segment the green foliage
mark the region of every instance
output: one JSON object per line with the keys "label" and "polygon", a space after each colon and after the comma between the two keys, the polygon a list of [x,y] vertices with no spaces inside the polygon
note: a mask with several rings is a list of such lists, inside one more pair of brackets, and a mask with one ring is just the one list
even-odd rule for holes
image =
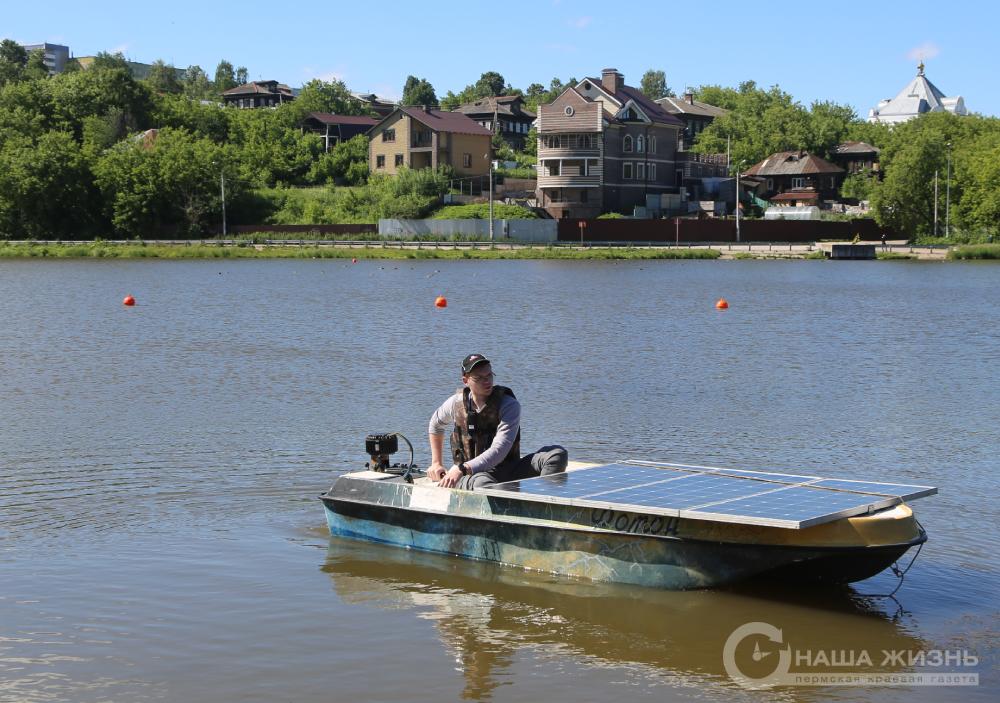
{"label": "green foliage", "polygon": [[79,146],[67,132],[48,131],[35,138],[23,135],[11,135],[0,141],[0,236],[7,238],[77,238],[92,233],[95,221],[92,209],[95,202],[90,184],[92,179],[85,157]]}
{"label": "green foliage", "polygon": [[640,85],[640,91],[648,98],[655,100],[665,97],[674,97],[674,92],[667,85],[665,73],[663,70],[655,70],[651,69],[646,71],[642,77]]}
{"label": "green foliage", "polygon": [[4,39],[0,44],[0,86],[20,81],[28,60],[28,53],[21,45],[10,39]]}
{"label": "green foliage", "polygon": [[852,199],[860,201],[870,201],[873,192],[876,185],[876,179],[869,169],[865,169],[860,172],[847,176],[844,181],[841,187],[841,197],[848,199]]}
{"label": "green foliage", "polygon": [[349,185],[360,185],[366,182],[369,174],[368,157],[368,138],[364,135],[357,135],[350,140],[338,143],[333,149],[319,157],[314,163],[310,172],[309,180],[314,183],[335,183]]}
{"label": "green foliage", "polygon": [[966,260],[971,259],[985,259],[1000,260],[1000,244],[991,244],[968,245],[956,247],[949,252],[948,256],[952,259]]}
{"label": "green foliage", "polygon": [[104,52],[100,52],[95,56],[90,70],[124,69],[122,70],[131,71],[128,62],[121,52],[112,53]]}
{"label": "green foliage", "polygon": [[218,101],[220,97],[215,90],[205,71],[199,65],[192,65],[187,68],[184,79],[181,83],[183,94],[187,97],[193,100],[205,100]]}
{"label": "green foliage", "polygon": [[457,95],[450,91],[446,95],[441,101],[441,108],[445,110],[453,110],[463,104],[473,102],[479,98],[499,96],[520,92],[507,85],[502,75],[494,71],[489,71],[482,74],[479,80],[475,83],[467,86]]}
{"label": "green foliage", "polygon": [[313,79],[304,85],[298,97],[293,102],[282,104],[280,111],[286,124],[291,128],[298,129],[305,118],[312,112],[320,112],[347,115],[367,115],[368,111],[352,96],[343,82],[336,80],[328,82],[317,79]]}
{"label": "green foliage", "polygon": [[235,160],[230,150],[203,138],[196,137],[184,130],[162,129],[150,146],[145,140],[130,139],[120,143],[101,157],[95,168],[96,182],[103,195],[112,225],[118,234],[127,235],[161,231],[166,227],[173,226],[188,234],[203,232],[211,224],[219,221],[221,211],[220,172],[226,172],[227,197],[238,197],[243,185],[231,163]]}
{"label": "green foliage", "polygon": [[216,92],[220,94],[238,85],[236,81],[233,65],[228,60],[221,60],[217,66],[213,82]]}
{"label": "green foliage", "polygon": [[44,53],[40,48],[29,53],[27,62],[22,75],[22,80],[41,80],[49,77],[49,70],[44,61]]}
{"label": "green foliage", "polygon": [[405,106],[438,106],[438,100],[433,87],[426,79],[419,79],[409,74],[404,85],[401,104]]}
{"label": "green foliage", "polygon": [[626,216],[618,212],[609,212],[601,214],[596,219],[627,219]]}
{"label": "green foliage", "polygon": [[292,112],[293,102],[272,110],[257,109],[251,110],[230,109],[226,111],[229,121],[229,139],[239,150],[239,166],[241,179],[255,187],[268,187],[279,183],[290,184],[308,183],[308,177],[314,162],[323,152],[322,140],[314,134],[301,132],[295,119],[297,113]]}
{"label": "green foliage", "polygon": [[[476,203],[474,204],[445,206],[434,212],[430,219],[444,220],[449,219],[489,219],[489,203]],[[506,219],[538,219],[538,215],[533,211],[520,206],[503,203],[494,203],[493,214],[495,220]]]}
{"label": "green foliage", "polygon": [[162,127],[183,128],[190,132],[207,138],[222,144],[229,138],[230,124],[230,116],[235,120],[240,118],[231,114],[237,111],[224,109],[218,102],[203,103],[192,96],[186,90],[184,95],[162,95],[156,97],[150,123]]}
{"label": "green foliage", "polygon": [[152,91],[159,93],[178,94],[183,91],[183,87],[177,76],[175,68],[172,64],[167,64],[161,59],[157,59],[152,65],[148,76],[145,80]]}

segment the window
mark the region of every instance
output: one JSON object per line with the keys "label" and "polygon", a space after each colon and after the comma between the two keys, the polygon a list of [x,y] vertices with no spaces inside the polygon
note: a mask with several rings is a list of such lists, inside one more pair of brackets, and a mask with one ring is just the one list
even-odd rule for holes
{"label": "window", "polygon": [[648,166],[648,181],[656,181],[656,164],[651,162]]}
{"label": "window", "polygon": [[587,203],[588,201],[588,190],[583,188],[580,192],[579,202],[583,203]]}
{"label": "window", "polygon": [[562,201],[562,195],[560,189],[554,189],[550,191],[550,202],[558,202]]}
{"label": "window", "polygon": [[472,164],[472,158],[470,153],[463,153],[463,168],[471,168]]}
{"label": "window", "polygon": [[792,188],[803,188],[805,185],[805,179],[802,177],[792,177]]}
{"label": "window", "polygon": [[768,191],[773,191],[774,189],[774,183],[772,178],[768,178],[767,181],[766,186]]}
{"label": "window", "polygon": [[633,151],[633,140],[631,135],[626,135],[623,139],[623,152],[630,153]]}
{"label": "window", "polygon": [[394,162],[396,167],[400,167],[400,166],[404,165],[404,155],[402,154],[397,154],[396,153]]}
{"label": "window", "polygon": [[830,184],[829,186],[831,189],[836,187],[835,181],[835,177],[831,176],[830,179]]}
{"label": "window", "polygon": [[548,176],[560,176],[560,161],[547,161],[546,164],[548,171]]}
{"label": "window", "polygon": [[590,139],[590,135],[584,134],[580,135],[580,139],[579,144],[580,144],[580,148],[585,149],[590,149],[591,147]]}
{"label": "window", "polygon": [[654,135],[649,137],[649,153],[656,153],[656,136]]}
{"label": "window", "polygon": [[395,142],[395,129],[385,129],[382,134],[382,142]]}
{"label": "window", "polygon": [[636,152],[643,153],[645,149],[645,143],[643,135],[639,135],[636,140]]}
{"label": "window", "polygon": [[646,170],[646,164],[642,162],[636,163],[636,179],[643,181],[645,180]]}
{"label": "window", "polygon": [[623,162],[623,171],[622,173],[623,179],[631,180],[633,176],[633,164],[630,162]]}
{"label": "window", "polygon": [[377,155],[376,160],[376,168],[381,169],[385,167],[385,155]]}

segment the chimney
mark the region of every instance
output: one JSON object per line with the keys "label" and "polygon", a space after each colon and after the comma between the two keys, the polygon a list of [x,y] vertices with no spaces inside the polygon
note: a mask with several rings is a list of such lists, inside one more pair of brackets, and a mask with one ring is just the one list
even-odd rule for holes
{"label": "chimney", "polygon": [[602,70],[602,87],[608,92],[614,95],[620,91],[624,85],[624,79],[622,74],[618,72],[616,68],[606,68]]}
{"label": "chimney", "polygon": [[431,110],[431,107],[428,105],[422,105],[422,108],[424,112],[430,114]]}
{"label": "chimney", "polygon": [[687,91],[684,95],[684,100],[689,103],[687,104],[693,105],[694,100],[693,97],[693,93]]}

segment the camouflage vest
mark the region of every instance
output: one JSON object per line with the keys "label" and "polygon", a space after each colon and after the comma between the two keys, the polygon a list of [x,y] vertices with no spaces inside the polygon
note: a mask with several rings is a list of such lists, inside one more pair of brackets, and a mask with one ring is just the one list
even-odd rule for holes
{"label": "camouflage vest", "polygon": [[[498,430],[500,421],[500,407],[502,399],[506,395],[516,398],[510,388],[495,385],[485,405],[478,413],[474,408],[469,387],[461,388],[462,398],[455,416],[455,426],[450,439],[454,464],[458,464],[472,459],[484,452],[490,447]],[[507,455],[500,463],[519,460],[520,428]]]}

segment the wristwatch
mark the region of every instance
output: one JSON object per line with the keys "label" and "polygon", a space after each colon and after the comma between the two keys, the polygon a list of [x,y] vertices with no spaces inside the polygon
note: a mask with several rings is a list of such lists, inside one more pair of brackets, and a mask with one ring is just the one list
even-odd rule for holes
{"label": "wristwatch", "polygon": [[465,464],[465,462],[461,462],[457,465],[463,475],[470,475],[471,473],[467,468]]}

